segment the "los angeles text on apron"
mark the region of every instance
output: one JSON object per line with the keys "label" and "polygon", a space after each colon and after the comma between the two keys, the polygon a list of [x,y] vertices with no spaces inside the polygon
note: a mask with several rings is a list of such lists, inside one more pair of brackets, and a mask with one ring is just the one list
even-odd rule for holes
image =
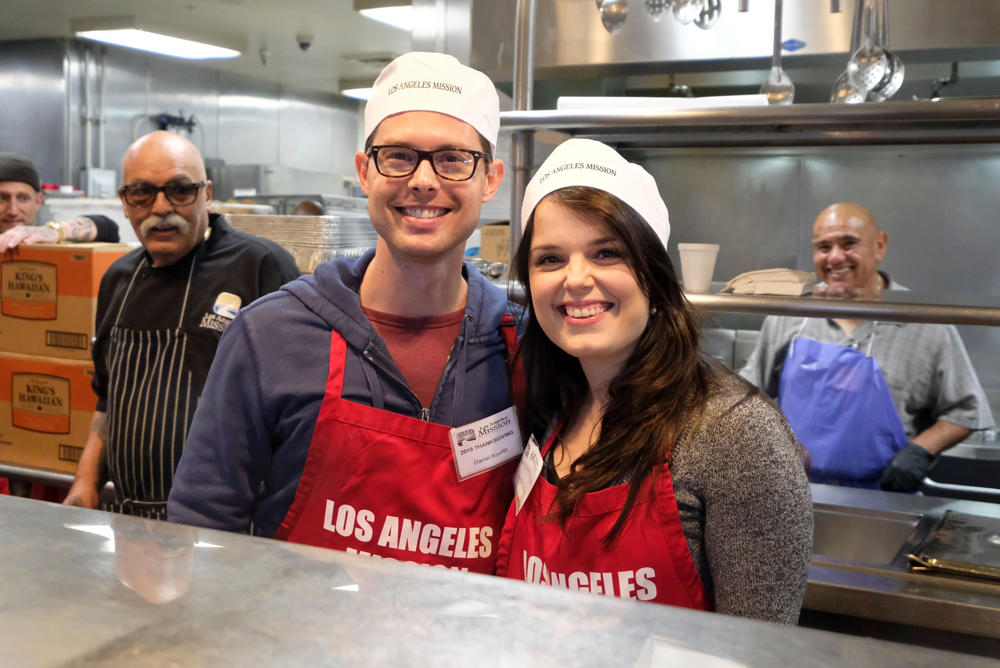
{"label": "los angeles text on apron", "polygon": [[825,343],[801,337],[805,321],[790,346],[783,366],[779,389],[779,404],[798,439],[809,452],[811,460],[810,481],[877,489],[882,472],[892,458],[907,442],[907,435],[879,364],[871,354],[877,322],[874,324],[866,353],[845,345]]}
{"label": "los angeles text on apron", "polygon": [[[518,514],[513,503],[507,514],[498,549],[497,575],[514,579],[603,595],[642,600],[695,609],[709,610],[713,608],[694,563],[684,535],[668,465],[663,464],[644,480],[628,521],[615,543],[609,548],[602,542],[618,518],[629,491],[629,484],[618,485],[585,495],[575,506],[564,533],[559,523],[545,520],[554,504],[557,488],[539,476]],[[541,451],[543,458],[553,446],[557,431],[552,433]]]}
{"label": "los angeles text on apron", "polygon": [[137,277],[148,261],[145,256],[134,272],[118,312],[110,338],[106,359],[109,376],[107,458],[108,471],[116,489],[116,500],[105,508],[110,511],[152,519],[166,519],[166,501],[201,389],[193,386],[191,369],[185,364],[189,338],[184,325],[193,273],[204,244],[200,244],[192,261],[176,328],[160,330],[139,330],[121,326],[121,318]]}
{"label": "los angeles text on apron", "polygon": [[[330,365],[327,387],[304,468],[292,505],[274,538],[397,560],[492,574],[495,566],[496,544],[505,514],[513,496],[512,477],[518,463],[516,459],[464,481],[458,480],[449,437],[450,427],[343,400],[342,396],[347,344],[335,331],[331,339]],[[505,314],[501,329],[509,360],[513,360],[517,341],[513,318]],[[523,385],[523,376],[515,370],[513,387],[516,394]]]}

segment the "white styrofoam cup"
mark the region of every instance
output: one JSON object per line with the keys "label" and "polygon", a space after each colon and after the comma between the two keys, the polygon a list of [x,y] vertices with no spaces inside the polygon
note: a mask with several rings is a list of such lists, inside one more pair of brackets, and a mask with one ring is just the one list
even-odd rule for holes
{"label": "white styrofoam cup", "polygon": [[720,245],[716,244],[692,243],[679,243],[680,258],[684,291],[691,293],[710,293],[710,286]]}

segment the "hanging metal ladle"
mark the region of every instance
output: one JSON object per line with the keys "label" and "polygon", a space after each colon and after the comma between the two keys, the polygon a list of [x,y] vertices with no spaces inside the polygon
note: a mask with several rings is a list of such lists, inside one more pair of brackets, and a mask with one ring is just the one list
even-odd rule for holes
{"label": "hanging metal ladle", "polygon": [[760,88],[760,93],[767,96],[769,105],[791,105],[794,98],[795,88],[789,77],[781,68],[781,41],[783,0],[775,0],[774,46],[771,72]]}
{"label": "hanging metal ladle", "polygon": [[672,0],[645,0],[645,6],[647,11],[654,20],[655,21],[660,21],[668,10],[671,8]]}
{"label": "hanging metal ladle", "polygon": [[706,0],[704,7],[698,19],[694,22],[696,26],[704,30],[709,30],[715,25],[721,16],[722,6],[722,0]]}
{"label": "hanging metal ladle", "polygon": [[888,0],[880,0],[880,4],[876,22],[879,44],[884,50],[887,60],[887,66],[886,71],[881,81],[869,91],[869,98],[876,102],[883,102],[897,93],[902,85],[905,75],[905,67],[903,61],[894,53],[889,50],[888,7]]}
{"label": "hanging metal ladle", "polygon": [[865,0],[865,4],[861,34],[861,46],[852,56],[848,64],[848,69],[857,86],[867,92],[876,87],[882,80],[886,73],[888,65],[888,59],[884,50],[878,43],[876,35],[876,15],[875,0]]}
{"label": "hanging metal ladle", "polygon": [[[835,83],[831,95],[830,101],[834,103],[857,104],[865,101],[867,93],[857,85],[849,69],[843,72]],[[864,0],[856,0],[853,21],[850,49],[849,53],[853,55],[860,47],[864,8]]]}
{"label": "hanging metal ladle", "polygon": [[598,4],[602,23],[607,31],[612,34],[616,34],[621,30],[625,23],[628,15],[628,0],[604,0]]}

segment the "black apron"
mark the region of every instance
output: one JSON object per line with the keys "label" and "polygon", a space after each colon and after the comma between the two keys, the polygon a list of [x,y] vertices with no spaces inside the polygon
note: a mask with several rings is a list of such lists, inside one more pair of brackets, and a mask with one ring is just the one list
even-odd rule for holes
{"label": "black apron", "polygon": [[202,388],[195,382],[189,364],[191,346],[208,345],[204,340],[189,336],[184,326],[194,270],[206,244],[201,243],[192,261],[176,328],[160,330],[137,330],[119,325],[136,278],[148,261],[144,257],[135,270],[118,312],[108,345],[106,362],[109,373],[107,459],[109,476],[116,488],[116,500],[104,507],[108,511],[152,519],[166,520],[166,504],[173,478]]}

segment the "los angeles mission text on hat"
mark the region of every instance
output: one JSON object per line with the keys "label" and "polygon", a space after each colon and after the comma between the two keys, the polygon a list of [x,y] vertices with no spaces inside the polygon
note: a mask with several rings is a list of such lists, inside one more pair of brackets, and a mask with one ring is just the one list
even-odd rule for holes
{"label": "los angeles mission text on hat", "polygon": [[615,177],[617,174],[616,170],[606,166],[593,163],[568,163],[554,168],[539,178],[538,184],[543,182],[549,177],[555,174],[568,170],[573,170],[582,169],[596,171],[608,174]]}
{"label": "los angeles mission text on hat", "polygon": [[390,95],[400,90],[409,89],[432,89],[455,93],[461,95],[463,91],[461,87],[453,84],[435,81],[405,81],[394,85],[389,88],[387,95]]}

